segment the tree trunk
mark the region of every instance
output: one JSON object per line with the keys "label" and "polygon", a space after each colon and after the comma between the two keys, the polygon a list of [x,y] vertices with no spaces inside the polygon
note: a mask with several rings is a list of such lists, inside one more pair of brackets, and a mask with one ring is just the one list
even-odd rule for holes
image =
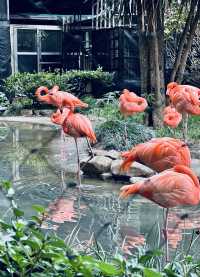
{"label": "tree trunk", "polygon": [[192,46],[193,39],[195,35],[195,32],[197,28],[199,19],[200,19],[200,0],[198,2],[197,11],[195,16],[191,24],[190,28],[190,32],[188,36],[187,42],[184,48],[180,65],[179,66],[177,74],[177,82],[181,83],[182,81],[185,69],[187,60],[190,50]]}
{"label": "tree trunk", "polygon": [[194,14],[197,3],[198,0],[192,0],[191,2],[190,9],[186,22],[185,26],[179,41],[178,50],[175,61],[171,75],[170,80],[172,82],[174,81],[179,67],[182,61],[181,60],[185,43],[187,39],[187,35],[190,28],[190,26],[194,18]]}
{"label": "tree trunk", "polygon": [[[137,0],[137,4],[138,22],[139,43],[139,49],[140,69],[140,77],[141,95],[144,96],[148,94],[149,88],[149,77],[148,73],[149,69],[148,64],[148,59],[149,53],[147,35],[146,37],[145,22],[145,13],[143,4],[141,0]],[[153,124],[152,115],[152,109],[150,103],[148,103],[149,105],[145,113],[144,122],[144,124],[148,125],[152,125]]]}
{"label": "tree trunk", "polygon": [[150,82],[151,92],[153,95],[154,100],[153,103],[153,126],[156,127],[160,127],[163,125],[162,116],[163,101],[161,91],[161,81],[160,62],[159,57],[161,56],[159,51],[160,49],[158,43],[158,19],[160,15],[157,11],[159,5],[158,4],[158,0],[156,4],[154,1],[151,2],[149,7],[147,7],[148,28],[149,42],[149,60],[150,78]]}

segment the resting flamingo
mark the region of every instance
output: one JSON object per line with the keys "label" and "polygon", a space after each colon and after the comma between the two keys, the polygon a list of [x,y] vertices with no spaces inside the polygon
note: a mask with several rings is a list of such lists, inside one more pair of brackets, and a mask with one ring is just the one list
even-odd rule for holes
{"label": "resting flamingo", "polygon": [[[66,107],[72,110],[73,112],[76,107],[84,108],[88,107],[88,104],[85,103],[78,98],[73,95],[73,94],[63,91],[59,91],[59,86],[55,85],[50,91],[47,87],[42,86],[37,89],[35,94],[39,101],[45,102],[45,103],[54,105],[60,109],[61,109],[64,107]],[[42,92],[46,94],[42,95]]]}
{"label": "resting flamingo", "polygon": [[65,134],[66,134],[73,137],[75,141],[76,148],[77,154],[78,170],[77,175],[78,173],[78,179],[79,187],[81,186],[80,165],[80,161],[78,145],[77,140],[80,137],[85,137],[95,144],[96,140],[96,137],[94,132],[92,128],[92,125],[89,119],[83,115],[82,115],[78,113],[73,113],[70,109],[66,108],[64,108],[62,113],[58,108],[57,112],[52,115],[52,120],[58,124],[62,124],[62,128]]}
{"label": "resting flamingo", "polygon": [[175,107],[177,111],[183,115],[184,121],[183,134],[185,142],[187,139],[187,134],[188,116],[189,114],[196,115],[200,115],[200,99],[199,101],[200,93],[200,89],[197,88],[192,86],[186,85],[179,85],[174,82],[172,82],[168,84],[166,93],[169,97],[172,104]]}
{"label": "resting flamingo", "polygon": [[154,138],[144,143],[139,144],[134,147],[129,151],[122,153],[122,157],[124,160],[120,168],[125,171],[129,170],[130,167],[133,162],[136,161],[148,166],[154,170],[158,172],[162,172],[162,171],[170,168],[178,164],[183,165],[190,167],[191,162],[191,158],[189,149],[185,143],[178,139],[166,137],[161,138]]}
{"label": "resting flamingo", "polygon": [[176,109],[170,106],[169,106],[165,107],[165,108],[163,112],[164,115],[163,120],[164,124],[169,126],[173,128],[176,128],[180,123],[182,119],[182,114],[176,111]]}
{"label": "resting flamingo", "polygon": [[147,107],[148,105],[146,99],[142,97],[138,97],[135,93],[128,91],[130,90],[124,89],[120,97],[119,98],[119,104],[120,112],[125,116],[127,116],[135,114],[139,112],[143,112]]}
{"label": "resting flamingo", "polygon": [[166,258],[168,261],[168,239],[167,232],[168,214],[169,208],[182,205],[198,205],[200,201],[200,187],[198,179],[191,169],[185,166],[181,165],[177,165],[172,168],[164,171],[145,180],[134,184],[128,185],[122,187],[120,197],[126,197],[130,195],[138,194],[156,203],[162,207],[167,209],[166,212],[166,217],[164,227],[165,232],[164,233],[166,241]]}
{"label": "resting flamingo", "polygon": [[[129,90],[125,89],[122,92],[122,93],[119,98],[119,107],[121,114],[125,117],[133,115],[137,113],[142,112],[146,109],[148,105],[146,99],[137,96],[134,92],[130,92]],[[126,123],[125,125],[125,139],[127,145],[127,132]]]}

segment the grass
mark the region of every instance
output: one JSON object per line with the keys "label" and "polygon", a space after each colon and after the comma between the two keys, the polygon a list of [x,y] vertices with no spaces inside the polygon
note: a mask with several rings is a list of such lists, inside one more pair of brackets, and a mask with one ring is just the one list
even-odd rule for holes
{"label": "grass", "polygon": [[[89,104],[89,108],[81,111],[87,115],[90,115],[98,117],[103,118],[107,121],[119,120],[125,124],[125,122],[136,124],[143,124],[144,120],[145,113],[139,113],[133,116],[124,119],[119,110],[118,101],[119,92],[112,92],[105,95],[104,98],[98,99],[92,98],[94,97],[88,96],[84,97],[82,100]],[[200,117],[196,116],[189,116],[188,129],[188,134],[189,140],[196,141],[200,140]],[[182,124],[175,129],[173,129],[167,126],[154,130],[156,137],[173,137],[183,139]]]}
{"label": "grass", "polygon": [[[188,128],[188,136],[189,140],[196,141],[198,141],[200,138],[200,117],[196,116],[191,116],[189,117]],[[181,123],[176,129],[168,128],[170,127],[165,126],[162,128],[156,130],[156,136],[159,137],[173,137],[182,139],[183,138],[182,125]]]}

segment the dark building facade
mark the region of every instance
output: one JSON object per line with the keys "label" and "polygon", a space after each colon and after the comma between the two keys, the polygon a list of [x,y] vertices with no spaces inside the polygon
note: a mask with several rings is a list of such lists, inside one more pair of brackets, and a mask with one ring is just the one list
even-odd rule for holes
{"label": "dark building facade", "polygon": [[[118,8],[113,3],[109,10],[104,0],[56,0],[1,0],[3,5],[6,16],[7,27],[10,31],[10,40],[6,39],[8,47],[11,49],[10,62],[12,73],[21,72],[38,72],[44,70],[49,70],[62,69],[66,70],[77,69],[95,69],[100,65],[105,71],[116,72],[117,80],[121,81],[126,80],[135,80],[136,83],[139,78],[139,67],[138,42],[134,13],[129,6],[128,17],[119,16]],[[7,59],[7,68],[4,75],[9,75],[9,59]]]}

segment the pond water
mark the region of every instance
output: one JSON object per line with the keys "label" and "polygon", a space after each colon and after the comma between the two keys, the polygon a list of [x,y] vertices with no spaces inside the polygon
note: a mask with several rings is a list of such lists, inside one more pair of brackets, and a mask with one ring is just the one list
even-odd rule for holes
{"label": "pond water", "polygon": [[[94,236],[103,248],[110,252],[115,253],[120,249],[128,253],[136,247],[147,243],[151,249],[157,247],[162,244],[162,236],[163,210],[153,203],[138,196],[127,201],[119,199],[119,190],[123,182],[111,181],[104,182],[94,179],[83,178],[84,188],[80,191],[75,187],[67,187],[63,193],[61,189],[63,185],[75,180],[76,164],[76,155],[74,143],[71,138],[66,138],[64,143],[60,143],[60,132],[58,128],[35,124],[15,123],[0,123],[0,179],[7,179],[11,180],[16,191],[16,198],[20,208],[24,211],[27,218],[34,213],[31,207],[32,204],[39,204],[45,206],[48,212],[48,216],[42,227],[47,230],[54,231],[64,238],[74,246],[85,247],[89,246]],[[177,247],[179,249],[187,249],[190,241],[192,232],[200,228],[200,207],[172,208],[169,214],[169,246],[173,253]],[[1,216],[5,218],[8,216],[8,211],[9,203],[1,192],[0,211]],[[80,144],[81,156],[82,158],[87,156],[85,141],[81,139]],[[199,246],[196,242],[193,249],[195,253]],[[181,219],[183,214],[187,214],[187,218]]]}

